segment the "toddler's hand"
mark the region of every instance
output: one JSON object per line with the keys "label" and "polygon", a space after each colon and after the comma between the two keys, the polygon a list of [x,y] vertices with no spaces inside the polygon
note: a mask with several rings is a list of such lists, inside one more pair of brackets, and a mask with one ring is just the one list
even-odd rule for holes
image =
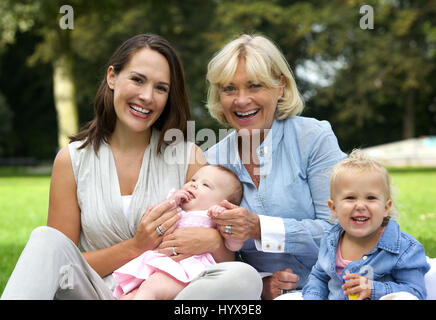
{"label": "toddler's hand", "polygon": [[214,205],[208,209],[208,213],[209,217],[216,217],[222,212],[227,209],[219,205]]}
{"label": "toddler's hand", "polygon": [[358,294],[358,300],[362,300],[367,298],[371,298],[371,281],[368,279],[356,273],[351,273],[344,276],[343,278],[346,282],[342,286],[345,295],[354,294]]}

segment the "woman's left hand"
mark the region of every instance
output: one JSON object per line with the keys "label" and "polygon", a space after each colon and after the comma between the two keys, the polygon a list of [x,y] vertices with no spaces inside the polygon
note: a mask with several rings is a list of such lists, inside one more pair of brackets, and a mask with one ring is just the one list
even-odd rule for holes
{"label": "woman's left hand", "polygon": [[[162,242],[158,247],[158,252],[168,255],[175,261],[179,261],[194,255],[202,254],[208,252],[214,253],[220,246],[222,242],[220,234],[213,228],[193,227],[185,227],[183,228],[179,228],[170,234],[164,236]],[[178,254],[174,256],[174,252]]]}
{"label": "woman's left hand", "polygon": [[245,241],[251,238],[256,239],[260,239],[261,235],[260,228],[260,221],[258,216],[252,213],[245,208],[233,204],[226,200],[224,200],[219,205],[227,209],[219,213],[220,214],[209,213],[210,218],[217,224],[217,227],[223,237],[227,239],[235,239]]}

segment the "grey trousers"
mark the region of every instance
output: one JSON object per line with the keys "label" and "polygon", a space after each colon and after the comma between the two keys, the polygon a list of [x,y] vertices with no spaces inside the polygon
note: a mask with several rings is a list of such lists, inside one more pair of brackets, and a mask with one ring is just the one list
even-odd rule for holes
{"label": "grey trousers", "polygon": [[[76,245],[62,233],[52,227],[38,227],[32,233],[10,277],[1,297],[2,300],[19,300],[84,299],[92,300],[113,299],[112,291],[101,277],[90,267]],[[211,267],[204,271],[183,290],[179,294],[175,299],[184,300],[259,300],[262,289],[262,281],[256,270],[248,264],[237,262],[224,262]]]}

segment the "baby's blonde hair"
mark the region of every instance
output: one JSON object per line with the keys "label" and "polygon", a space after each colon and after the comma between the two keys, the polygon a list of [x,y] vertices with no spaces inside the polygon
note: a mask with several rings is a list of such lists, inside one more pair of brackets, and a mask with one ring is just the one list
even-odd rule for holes
{"label": "baby's blonde hair", "polygon": [[275,116],[279,121],[301,113],[304,107],[303,101],[297,87],[289,65],[284,56],[275,44],[269,39],[261,35],[253,35],[243,34],[229,43],[216,53],[209,63],[206,77],[209,84],[207,100],[207,107],[212,117],[213,117],[223,124],[227,123],[220,101],[220,91],[223,86],[230,83],[236,71],[240,59],[245,59],[247,72],[254,80],[264,84],[270,88],[283,87],[283,96],[278,103]]}
{"label": "baby's blonde hair", "polygon": [[385,195],[386,199],[392,201],[392,205],[388,216],[398,216],[398,212],[394,203],[393,198],[393,189],[390,177],[385,167],[384,167],[379,163],[375,160],[370,158],[363,153],[360,149],[354,149],[347,158],[338,163],[333,167],[330,178],[330,196],[332,199],[335,191],[335,183],[338,175],[349,169],[356,169],[362,172],[374,171],[380,173],[383,180]]}

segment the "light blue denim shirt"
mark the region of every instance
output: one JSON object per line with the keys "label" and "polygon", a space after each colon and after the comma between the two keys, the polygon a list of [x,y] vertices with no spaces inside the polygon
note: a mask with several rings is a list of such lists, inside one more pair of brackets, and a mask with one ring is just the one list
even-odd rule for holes
{"label": "light blue denim shirt", "polygon": [[401,231],[399,226],[395,220],[391,219],[375,247],[359,260],[350,262],[343,271],[341,278],[336,272],[336,251],[338,242],[344,231],[338,223],[322,238],[318,260],[311,273],[308,282],[303,289],[303,298],[309,300],[342,300],[347,299],[341,288],[343,284],[342,276],[349,272],[358,274],[372,280],[372,287],[371,300],[377,300],[383,296],[394,292],[405,291],[410,293],[421,299],[426,299],[426,290],[424,278],[430,267],[426,260],[424,248],[418,241],[411,236]]}
{"label": "light blue denim shirt", "polygon": [[331,228],[330,220],[330,212],[327,202],[329,198],[329,175],[331,167],[346,156],[339,148],[337,140],[328,122],[304,117],[295,116],[285,120],[274,120],[271,130],[256,151],[260,161],[260,181],[258,190],[243,164],[244,150],[241,161],[237,147],[237,134],[235,130],[206,152],[206,157],[209,163],[222,165],[235,172],[243,184],[244,195],[241,205],[260,217],[262,237],[270,239],[247,240],[240,252],[240,257],[261,272],[273,272],[290,267],[300,278],[298,285],[301,289],[306,281],[312,267],[317,259],[320,241],[325,231]]}

